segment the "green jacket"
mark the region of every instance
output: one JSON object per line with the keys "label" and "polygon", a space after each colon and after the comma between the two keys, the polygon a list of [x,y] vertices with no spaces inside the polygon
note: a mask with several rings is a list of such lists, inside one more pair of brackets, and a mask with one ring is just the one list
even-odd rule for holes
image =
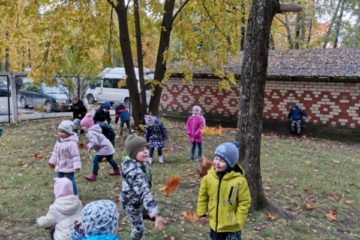
{"label": "green jacket", "polygon": [[251,202],[251,197],[247,182],[239,165],[236,165],[234,170],[225,174],[220,180],[219,177],[213,168],[210,169],[205,177],[201,181],[197,204],[197,210],[196,214],[199,216],[203,216],[208,212],[210,228],[217,232],[235,232],[240,231],[243,227],[247,217]]}

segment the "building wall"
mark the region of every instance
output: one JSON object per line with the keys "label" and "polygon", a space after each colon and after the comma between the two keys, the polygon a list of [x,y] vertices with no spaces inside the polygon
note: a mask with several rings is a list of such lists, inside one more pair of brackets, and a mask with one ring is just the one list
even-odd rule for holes
{"label": "building wall", "polygon": [[[274,119],[285,120],[289,109],[291,102],[297,102],[308,114],[308,122],[321,125],[334,126],[338,126],[350,128],[360,128],[360,80],[356,82],[303,81],[285,81],[269,80],[266,82],[265,95],[264,117],[267,119]],[[184,84],[180,78],[167,80],[164,86],[160,108],[163,113],[182,116],[186,116],[190,114],[193,105],[200,105],[207,119],[220,120],[236,120],[238,115],[239,90],[233,86],[232,91],[220,90],[217,88],[218,80],[210,79],[194,79],[192,85]]]}

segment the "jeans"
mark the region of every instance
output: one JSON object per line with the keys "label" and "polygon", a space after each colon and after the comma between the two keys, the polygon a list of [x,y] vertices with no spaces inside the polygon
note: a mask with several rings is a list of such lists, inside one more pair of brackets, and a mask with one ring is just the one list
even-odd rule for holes
{"label": "jeans", "polygon": [[70,173],[57,172],[56,175],[58,178],[62,178],[65,177],[72,181],[73,187],[74,195],[78,195],[77,185],[75,181],[74,172]]}
{"label": "jeans", "polygon": [[[153,156],[155,148],[149,148],[149,157],[152,158],[153,158]],[[158,152],[158,156],[162,156],[163,152],[162,153],[162,148],[157,148]]]}
{"label": "jeans", "polygon": [[130,121],[123,121],[125,122],[121,121],[120,126],[120,136],[124,135],[123,134],[124,124],[126,124],[128,131],[129,135],[131,132]]}
{"label": "jeans", "polygon": [[113,155],[111,155],[113,154],[104,156],[100,155],[95,155],[93,159],[93,168],[92,173],[96,175],[98,174],[99,166],[99,162],[105,157],[107,161],[112,167],[113,169],[117,169],[119,168],[117,164],[113,159]]}
{"label": "jeans", "polygon": [[195,154],[196,144],[198,147],[198,158],[201,158],[202,156],[202,143],[193,142],[192,144],[191,153],[191,157],[193,158]]}

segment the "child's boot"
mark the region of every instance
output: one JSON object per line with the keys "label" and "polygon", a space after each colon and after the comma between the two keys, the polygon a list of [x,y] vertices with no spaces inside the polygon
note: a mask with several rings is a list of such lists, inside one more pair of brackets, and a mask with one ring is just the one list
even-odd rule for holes
{"label": "child's boot", "polygon": [[120,175],[120,169],[118,168],[113,168],[110,174],[111,176],[115,176]]}
{"label": "child's boot", "polygon": [[148,163],[151,164],[152,164],[152,162],[153,158],[148,158]]}
{"label": "child's boot", "polygon": [[163,156],[158,156],[158,160],[160,164],[161,162],[161,164],[165,162],[164,161]]}
{"label": "child's boot", "polygon": [[97,175],[93,173],[92,173],[84,178],[87,180],[90,181],[96,181],[96,179]]}

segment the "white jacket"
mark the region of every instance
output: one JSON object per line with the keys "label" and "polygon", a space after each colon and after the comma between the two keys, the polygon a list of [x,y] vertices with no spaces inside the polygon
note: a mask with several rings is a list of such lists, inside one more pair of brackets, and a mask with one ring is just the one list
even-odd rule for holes
{"label": "white jacket", "polygon": [[45,228],[55,226],[54,239],[57,240],[71,240],[70,234],[70,230],[76,220],[81,221],[81,216],[82,204],[78,197],[74,195],[67,195],[69,196],[61,197],[57,198],[53,204],[49,208],[47,215],[41,217],[37,219],[38,226]]}

